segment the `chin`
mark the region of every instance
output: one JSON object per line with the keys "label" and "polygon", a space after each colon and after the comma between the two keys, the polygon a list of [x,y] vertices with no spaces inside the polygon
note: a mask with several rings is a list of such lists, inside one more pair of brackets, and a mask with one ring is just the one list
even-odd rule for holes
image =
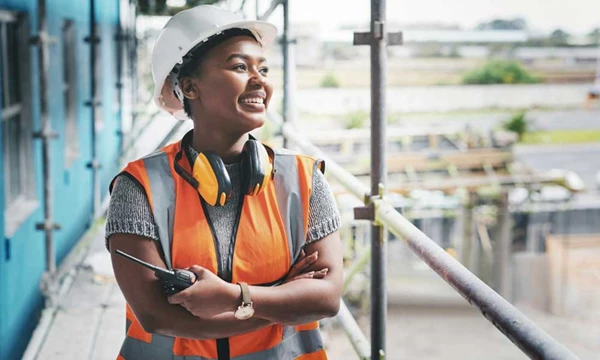
{"label": "chin", "polygon": [[263,126],[266,121],[266,114],[261,114],[260,116],[258,115],[248,116],[244,116],[244,119],[242,127],[246,130],[248,130],[244,132],[249,132],[254,130]]}

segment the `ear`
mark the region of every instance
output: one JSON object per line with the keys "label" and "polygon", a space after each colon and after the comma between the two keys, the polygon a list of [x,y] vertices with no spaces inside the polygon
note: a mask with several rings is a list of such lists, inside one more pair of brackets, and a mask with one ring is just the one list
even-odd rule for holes
{"label": "ear", "polygon": [[181,80],[180,86],[183,94],[186,98],[191,99],[191,100],[200,98],[200,94],[198,88],[196,84],[197,79],[196,79],[192,77],[183,77]]}

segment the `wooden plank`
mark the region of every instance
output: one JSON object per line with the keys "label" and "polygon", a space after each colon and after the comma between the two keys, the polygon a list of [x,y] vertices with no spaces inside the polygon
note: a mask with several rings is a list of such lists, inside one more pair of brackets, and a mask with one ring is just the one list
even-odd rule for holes
{"label": "wooden plank", "polygon": [[125,301],[122,294],[116,284],[112,289],[112,293],[101,318],[98,330],[94,348],[92,349],[91,360],[115,359],[119,352],[122,342],[125,337],[126,318],[125,309]]}
{"label": "wooden plank", "polygon": [[50,331],[41,349],[38,359],[45,359],[78,360],[87,358],[94,340],[95,332],[96,327],[101,315],[101,308],[89,308],[79,307],[77,308],[65,309],[58,312],[53,323]]}

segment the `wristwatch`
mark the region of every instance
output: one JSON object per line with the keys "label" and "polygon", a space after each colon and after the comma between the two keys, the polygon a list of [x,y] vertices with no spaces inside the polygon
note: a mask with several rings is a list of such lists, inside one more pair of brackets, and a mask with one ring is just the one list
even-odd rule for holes
{"label": "wristwatch", "polygon": [[254,311],[253,304],[250,297],[249,286],[245,283],[241,282],[237,284],[241,287],[242,303],[237,309],[234,313],[235,318],[239,320],[246,320],[250,318],[254,315]]}

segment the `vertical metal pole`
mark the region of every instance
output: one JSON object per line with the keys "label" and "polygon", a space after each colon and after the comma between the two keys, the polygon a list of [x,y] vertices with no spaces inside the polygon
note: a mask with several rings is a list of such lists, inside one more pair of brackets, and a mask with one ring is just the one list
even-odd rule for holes
{"label": "vertical metal pole", "polygon": [[463,265],[469,269],[472,269],[471,259],[472,245],[474,234],[474,217],[473,211],[476,204],[477,199],[477,195],[473,192],[469,191],[467,197],[467,202],[463,208],[462,221],[462,230],[463,234],[461,244],[461,261]]}
{"label": "vertical metal pole", "polygon": [[117,81],[115,85],[117,90],[117,94],[119,114],[119,127],[118,131],[120,144],[119,147],[121,155],[124,151],[123,122],[123,89],[124,85],[123,72],[123,58],[124,48],[127,39],[126,32],[123,31],[123,17],[122,0],[117,0],[117,32],[115,37],[117,45]]}
{"label": "vertical metal pole", "polygon": [[96,79],[97,74],[96,67],[97,53],[96,49],[98,42],[96,27],[95,8],[95,0],[90,0],[90,76],[90,90],[91,122],[92,127],[91,136],[91,162],[88,166],[93,170],[92,188],[93,216],[95,217],[100,208],[100,195],[99,172],[98,174],[99,164],[97,158],[96,130],[97,116],[97,108],[100,104],[97,100],[97,93],[96,88],[97,84]]}
{"label": "vertical metal pole", "polygon": [[[386,123],[385,108],[386,104],[385,93],[386,51],[385,27],[386,13],[386,0],[371,0],[371,32],[372,36],[371,53],[371,193],[374,197],[380,194],[380,186],[384,186],[386,182]],[[382,226],[373,224],[371,228],[371,248],[372,252],[371,271],[371,360],[385,358],[387,301],[386,292],[386,252],[385,231]]]}
{"label": "vertical metal pole", "polygon": [[38,50],[40,93],[41,127],[41,132],[38,136],[42,141],[42,152],[44,187],[44,212],[45,216],[44,223],[36,225],[37,229],[43,229],[45,236],[46,260],[46,270],[51,275],[55,272],[56,268],[53,241],[53,232],[55,228],[53,217],[53,191],[51,177],[51,167],[50,140],[52,136],[52,131],[48,111],[48,82],[49,60],[48,37],[47,31],[46,6],[45,0],[38,0]]}
{"label": "vertical metal pole", "polygon": [[507,300],[510,301],[512,296],[511,292],[512,288],[510,260],[511,254],[511,245],[512,241],[511,232],[511,216],[509,211],[508,194],[507,190],[502,190],[498,204],[498,231],[496,239],[497,241],[495,261],[496,287],[497,292]]}
{"label": "vertical metal pole", "polygon": [[[283,70],[283,102],[282,106],[283,118],[284,123],[288,123],[290,119],[290,115],[291,111],[290,106],[290,85],[289,81],[290,73],[289,34],[289,0],[283,0],[282,2],[284,17],[283,25],[284,29],[282,37]],[[288,141],[284,136],[283,145],[284,148],[288,146]]]}

